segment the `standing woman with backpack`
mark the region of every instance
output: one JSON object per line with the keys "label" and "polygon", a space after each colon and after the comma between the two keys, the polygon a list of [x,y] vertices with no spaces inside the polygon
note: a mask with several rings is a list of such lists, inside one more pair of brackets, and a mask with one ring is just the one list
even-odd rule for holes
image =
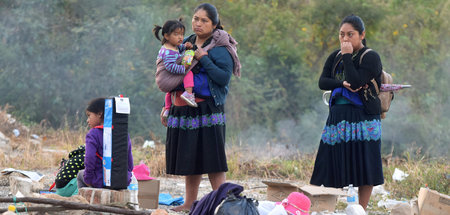
{"label": "standing woman with backpack", "polygon": [[[313,172],[310,183],[314,185],[329,187],[341,188],[351,184],[359,189],[359,203],[365,210],[368,204],[373,187],[384,183],[381,156],[381,107],[374,82],[380,87],[381,82],[382,66],[379,55],[374,51],[365,52],[369,48],[365,47],[365,27],[361,18],[352,14],[344,18],[340,24],[339,39],[341,48],[330,54],[325,63],[319,82],[320,90],[332,90],[329,103],[329,114],[322,134]],[[360,63],[360,58],[364,53],[364,57]]]}

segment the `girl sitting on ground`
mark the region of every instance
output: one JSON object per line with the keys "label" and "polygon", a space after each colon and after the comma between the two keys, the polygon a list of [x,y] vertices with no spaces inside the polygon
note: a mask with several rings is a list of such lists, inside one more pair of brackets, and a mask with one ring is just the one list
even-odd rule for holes
{"label": "girl sitting on ground", "polygon": [[[86,136],[85,151],[85,158],[84,162],[85,168],[84,170],[80,170],[77,176],[78,188],[87,187],[103,188],[103,170],[102,166],[103,148],[103,124],[104,120],[105,98],[96,98],[91,101],[86,109],[87,122],[91,129],[89,131]],[[127,170],[128,172],[127,177],[128,185],[131,181],[133,166],[133,161],[131,145],[131,140],[128,135],[128,166]]]}

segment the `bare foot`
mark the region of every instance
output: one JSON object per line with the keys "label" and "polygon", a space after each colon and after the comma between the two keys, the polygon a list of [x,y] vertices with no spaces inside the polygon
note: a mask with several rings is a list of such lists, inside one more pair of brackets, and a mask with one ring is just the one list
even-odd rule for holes
{"label": "bare foot", "polygon": [[179,212],[182,211],[190,211],[190,206],[183,204],[184,205],[177,206],[173,208],[170,209],[173,211]]}

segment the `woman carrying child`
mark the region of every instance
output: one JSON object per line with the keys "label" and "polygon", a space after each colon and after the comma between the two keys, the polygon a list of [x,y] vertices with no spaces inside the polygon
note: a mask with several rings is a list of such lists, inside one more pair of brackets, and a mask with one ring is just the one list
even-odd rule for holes
{"label": "woman carrying child", "polygon": [[[170,109],[167,122],[166,155],[166,173],[185,176],[186,192],[185,203],[172,209],[176,211],[189,210],[197,197],[199,185],[203,174],[207,174],[213,190],[217,190],[225,181],[225,172],[228,170],[225,151],[225,103],[232,74],[240,76],[240,64],[236,50],[237,43],[221,26],[217,10],[212,4],[204,3],[195,8],[192,20],[192,29],[194,34],[185,39],[185,43],[194,44],[195,54],[191,67],[194,77],[195,85],[193,89],[198,107],[189,107],[181,98],[183,87],[176,88],[173,97],[175,101]],[[164,124],[163,116],[160,115]]]}

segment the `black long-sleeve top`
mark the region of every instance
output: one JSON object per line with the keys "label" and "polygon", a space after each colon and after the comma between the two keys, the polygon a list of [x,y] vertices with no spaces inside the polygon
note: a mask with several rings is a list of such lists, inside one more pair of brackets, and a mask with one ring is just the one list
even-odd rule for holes
{"label": "black long-sleeve top", "polygon": [[[319,88],[323,90],[333,90],[339,87],[343,87],[343,81],[350,83],[352,89],[357,89],[368,84],[371,89],[375,92],[375,89],[373,85],[370,80],[375,78],[375,79],[379,87],[381,84],[382,64],[378,54],[374,50],[370,51],[365,54],[360,65],[360,58],[362,54],[368,47],[363,47],[352,60],[352,54],[343,54],[345,55],[338,54],[339,50],[335,51],[329,55],[324,66],[323,71],[319,80]],[[336,66],[342,58],[343,61],[344,73],[345,80],[339,80],[335,77],[335,72]],[[373,113],[373,110],[369,110],[369,112]],[[374,109],[379,109],[378,107]],[[378,112],[377,110],[374,112]]]}

